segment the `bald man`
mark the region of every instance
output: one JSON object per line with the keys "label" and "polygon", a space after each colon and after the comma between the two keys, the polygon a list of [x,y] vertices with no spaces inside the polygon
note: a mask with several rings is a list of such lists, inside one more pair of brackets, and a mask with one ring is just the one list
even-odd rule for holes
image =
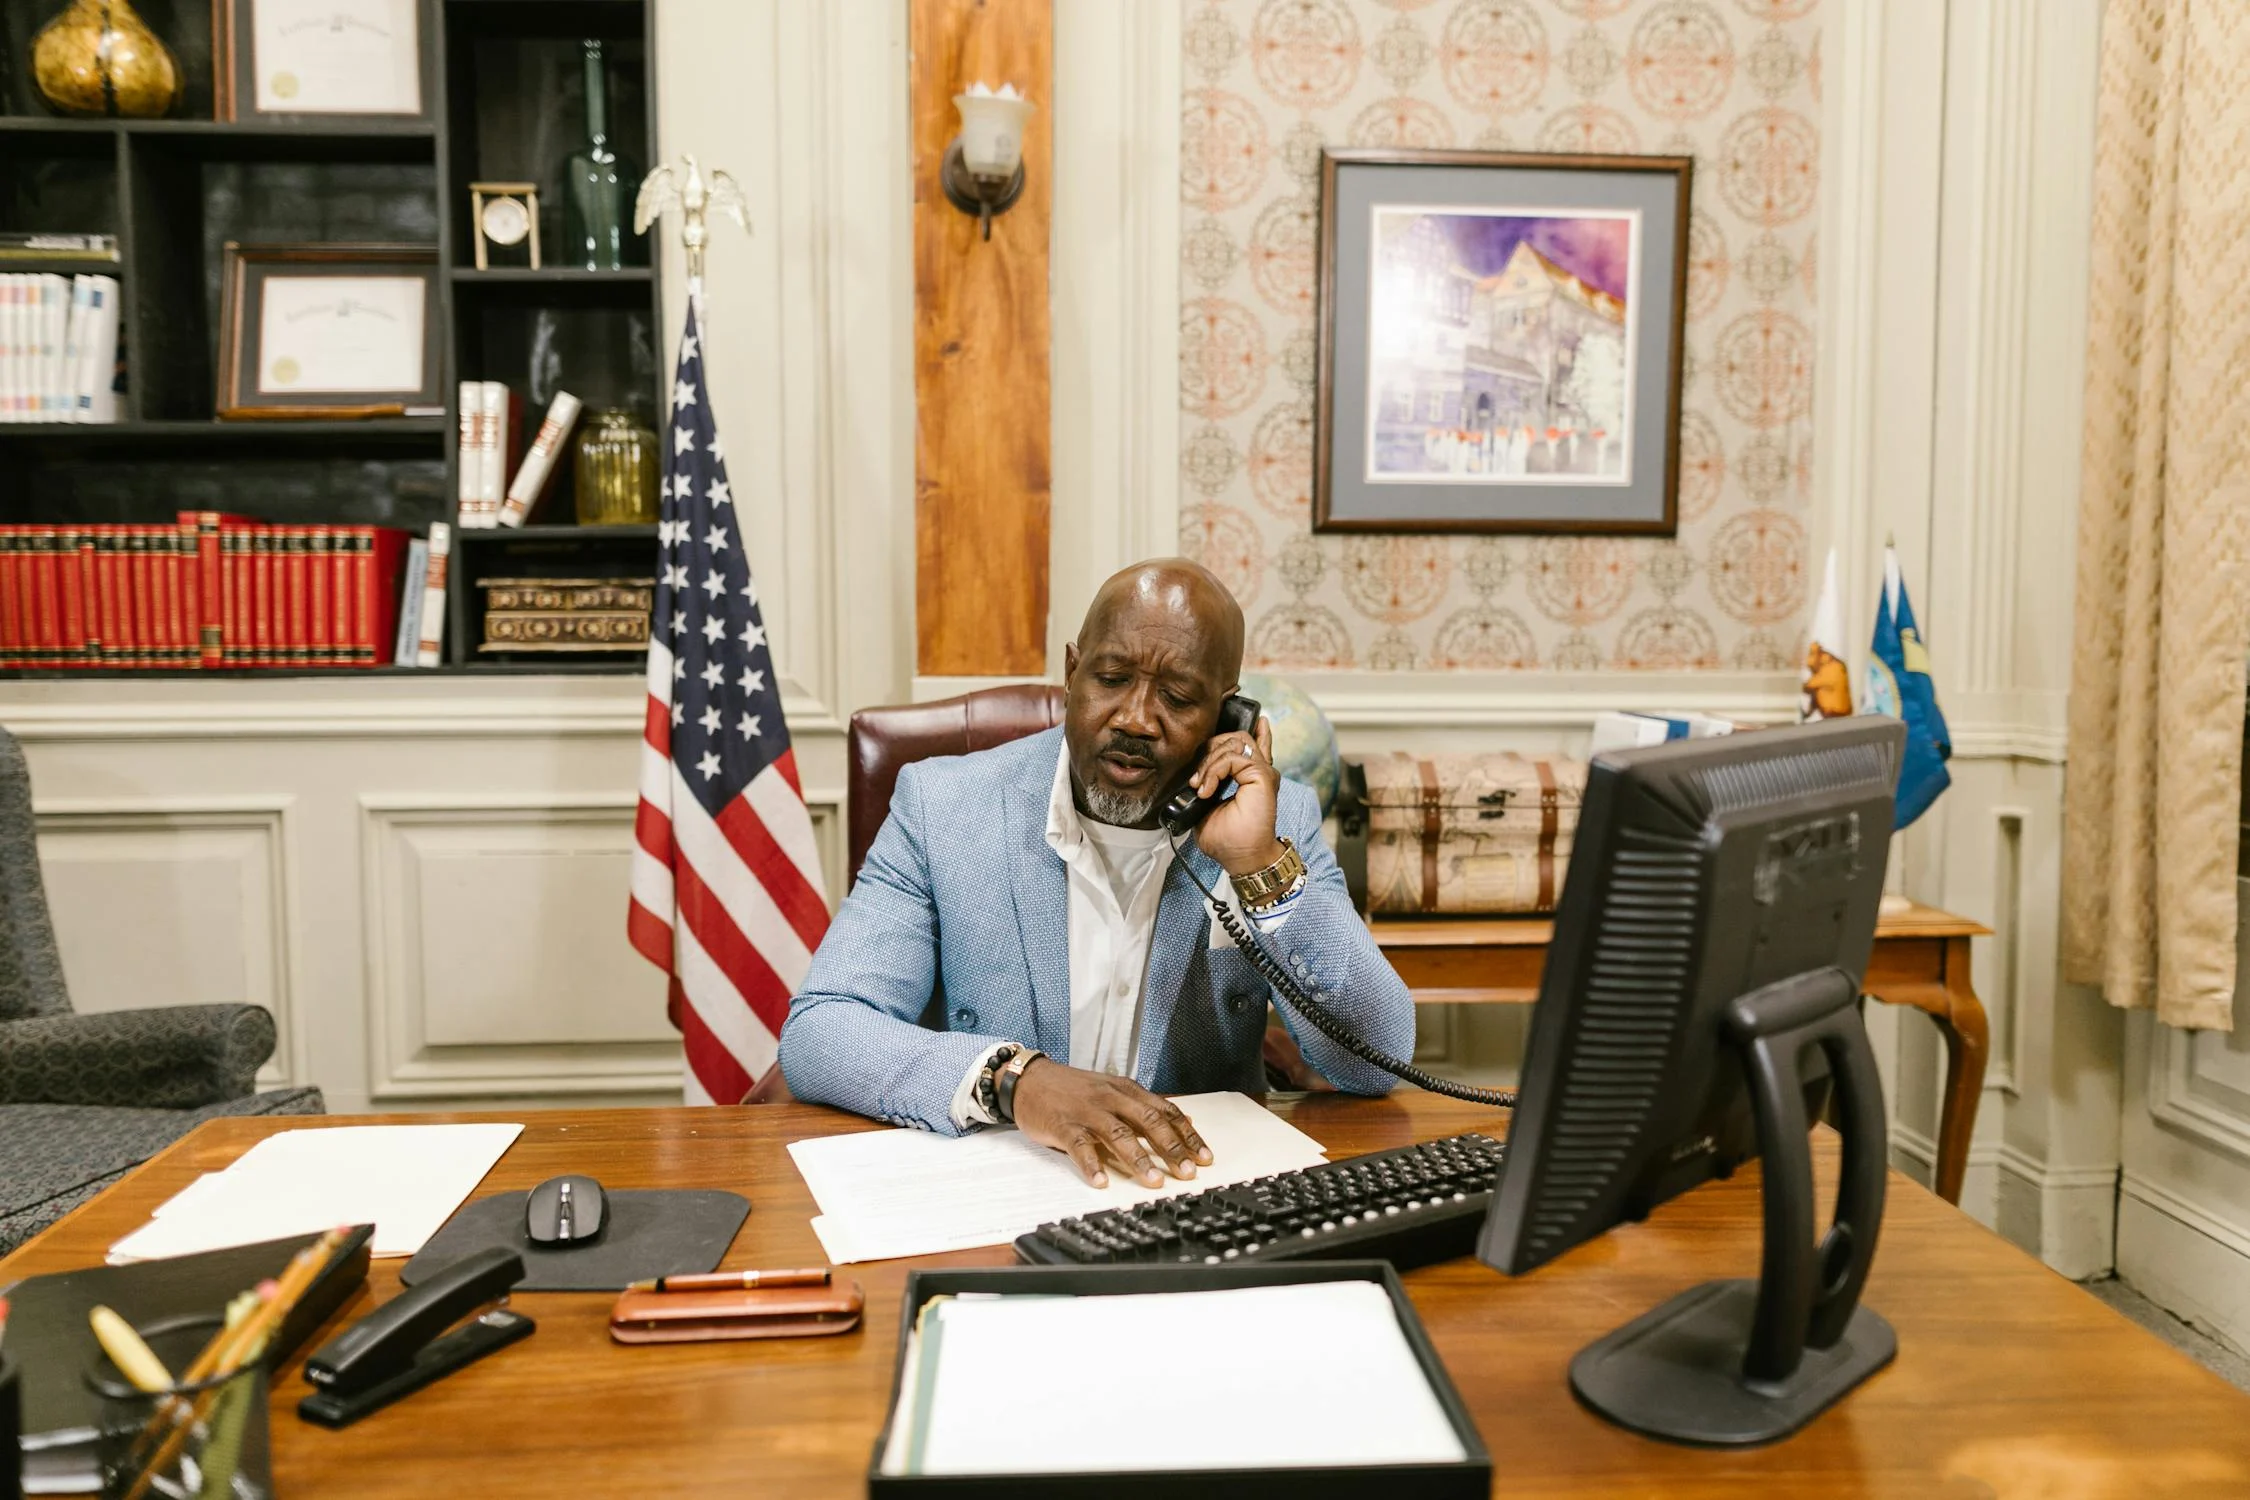
{"label": "bald man", "polygon": [[[1211,1162],[1210,1150],[1164,1094],[1260,1089],[1269,989],[1208,913],[1181,860],[1259,929],[1268,949],[1365,1040],[1392,1057],[1411,1053],[1415,1023],[1410,996],[1353,910],[1309,789],[1281,780],[1271,761],[1271,724],[1214,737],[1223,701],[1238,688],[1245,629],[1239,605],[1211,573],[1190,561],[1170,558],[1129,567],[1100,588],[1065,659],[1066,719],[1061,727],[986,751],[906,766],[860,876],[815,956],[780,1037],[779,1063],[795,1096],[945,1134],[1005,1123],[1068,1155],[1096,1186],[1118,1169],[1152,1186]],[[1282,1010],[1305,1057],[1342,1090],[1385,1093],[1392,1080]],[[1237,788],[1177,855],[1157,820],[1164,799],[1187,782],[1208,797],[1231,779]]]}

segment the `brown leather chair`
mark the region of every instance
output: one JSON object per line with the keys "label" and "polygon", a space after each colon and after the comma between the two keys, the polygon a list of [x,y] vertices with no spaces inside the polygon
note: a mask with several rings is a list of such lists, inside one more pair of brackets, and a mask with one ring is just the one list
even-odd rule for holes
{"label": "brown leather chair", "polygon": [[[853,883],[886,817],[898,776],[903,766],[934,756],[964,754],[1004,744],[1062,723],[1065,695],[1061,688],[1038,684],[1000,686],[921,704],[875,707],[853,713],[848,731],[848,881]],[[784,1102],[792,1098],[776,1065],[758,1081],[744,1103]]]}
{"label": "brown leather chair", "polygon": [[995,687],[922,704],[869,708],[852,714],[848,739],[848,881],[853,882],[886,817],[899,772],[907,764],[937,756],[966,754],[1004,744],[1061,724],[1066,698],[1063,689],[1041,683]]}

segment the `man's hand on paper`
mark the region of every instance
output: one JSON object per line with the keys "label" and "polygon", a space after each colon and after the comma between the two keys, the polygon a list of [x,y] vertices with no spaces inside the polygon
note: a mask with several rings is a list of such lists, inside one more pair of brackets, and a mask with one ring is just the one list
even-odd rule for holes
{"label": "man's hand on paper", "polygon": [[1031,1062],[1015,1085],[1014,1121],[1026,1137],[1069,1155],[1084,1177],[1095,1187],[1107,1187],[1107,1166],[1112,1163],[1148,1187],[1160,1186],[1166,1170],[1179,1179],[1193,1178],[1197,1164],[1209,1165],[1214,1157],[1184,1112],[1126,1078],[1075,1068],[1043,1056]]}

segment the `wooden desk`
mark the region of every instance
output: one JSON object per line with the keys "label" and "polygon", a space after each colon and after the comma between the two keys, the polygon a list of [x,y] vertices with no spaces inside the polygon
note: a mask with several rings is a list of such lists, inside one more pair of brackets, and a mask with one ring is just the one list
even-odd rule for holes
{"label": "wooden desk", "polygon": [[[1992,931],[1979,923],[1915,903],[1880,920],[1865,984],[1868,993],[1886,1003],[1910,1006],[1931,1015],[1946,1042],[1948,1065],[1934,1173],[1935,1190],[1949,1202],[1958,1203],[1988,1058],[1989,1032],[1986,1014],[1971,984],[1970,941]],[[1380,946],[1419,1003],[1529,1003],[1536,999],[1553,925],[1547,918],[1377,918],[1369,924]]]}
{"label": "wooden desk", "polygon": [[[1567,1360],[1582,1345],[1694,1282],[1756,1272],[1757,1172],[1698,1191],[1517,1281],[1465,1259],[1409,1273],[1408,1288],[1496,1460],[1495,1492],[1516,1500],[1547,1496],[1665,1495],[1670,1500],[1809,1495],[1957,1500],[1982,1497],[2162,1495],[2176,1499],[2250,1493],[2250,1399],[1896,1173],[1867,1299],[1898,1329],[1899,1360],[1792,1440],[1762,1451],[1677,1449],[1628,1435],[1579,1408],[1566,1385]],[[858,1496],[890,1389],[902,1281],[910,1264],[1006,1264],[1005,1248],[849,1268],[868,1291],[864,1329],[838,1338],[626,1349],[606,1339],[607,1295],[528,1294],[516,1303],[540,1323],[532,1338],[341,1433],[297,1420],[301,1359],[278,1379],[273,1423],[276,1481],[283,1496],[341,1500],[466,1495],[492,1500],[552,1496]],[[822,1253],[807,1223],[813,1204],[783,1147],[803,1136],[869,1127],[827,1109],[796,1104],[726,1109],[399,1116],[400,1121],[515,1118],[527,1128],[481,1191],[520,1190],[563,1170],[591,1172],[611,1188],[720,1187],[744,1190],[755,1203],[727,1266],[819,1264]],[[359,1121],[252,1118],[213,1121],[0,1263],[0,1286],[21,1275],[89,1264],[165,1197],[276,1129]],[[1471,1130],[1502,1131],[1506,1116],[1415,1092],[1382,1101],[1319,1095],[1284,1104],[1282,1113],[1341,1155]],[[396,1261],[382,1261],[345,1318],[397,1293]],[[1319,1358],[1318,1329],[1276,1332],[1275,1357]],[[1215,1420],[1225,1414],[1166,1412],[1160,1391],[1149,1402],[1151,1420]],[[1835,1140],[1824,1133],[1815,1154],[1831,1190]]]}

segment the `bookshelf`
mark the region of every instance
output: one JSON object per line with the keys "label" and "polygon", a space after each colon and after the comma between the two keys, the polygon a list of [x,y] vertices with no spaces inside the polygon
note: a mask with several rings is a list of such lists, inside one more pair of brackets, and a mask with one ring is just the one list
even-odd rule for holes
{"label": "bookshelf", "polygon": [[[0,424],[0,523],[164,523],[182,509],[222,509],[281,524],[378,524],[423,532],[455,516],[459,381],[505,380],[521,399],[525,449],[556,389],[579,395],[587,413],[620,405],[661,424],[662,285],[653,264],[608,271],[562,268],[477,270],[468,183],[512,179],[539,183],[540,238],[552,259],[562,241],[561,163],[583,134],[582,39],[604,40],[611,138],[644,169],[655,161],[653,0],[421,0],[421,42],[430,53],[424,119],[287,122],[215,120],[210,0],[144,0],[135,7],[175,54],[184,85],[172,119],[118,120],[55,118],[37,94],[25,63],[31,38],[62,0],[0,0],[0,230],[109,232],[120,241],[117,264],[9,262],[5,270],[100,271],[120,280],[125,384],[115,425]],[[227,243],[408,242],[437,247],[444,415],[355,421],[215,421],[222,246]],[[456,531],[443,673],[639,673],[639,655],[498,657],[479,651],[483,576],[647,576],[654,571],[655,528],[578,528],[568,449],[532,525],[520,532]],[[7,673],[11,676],[119,676],[107,671]]]}

